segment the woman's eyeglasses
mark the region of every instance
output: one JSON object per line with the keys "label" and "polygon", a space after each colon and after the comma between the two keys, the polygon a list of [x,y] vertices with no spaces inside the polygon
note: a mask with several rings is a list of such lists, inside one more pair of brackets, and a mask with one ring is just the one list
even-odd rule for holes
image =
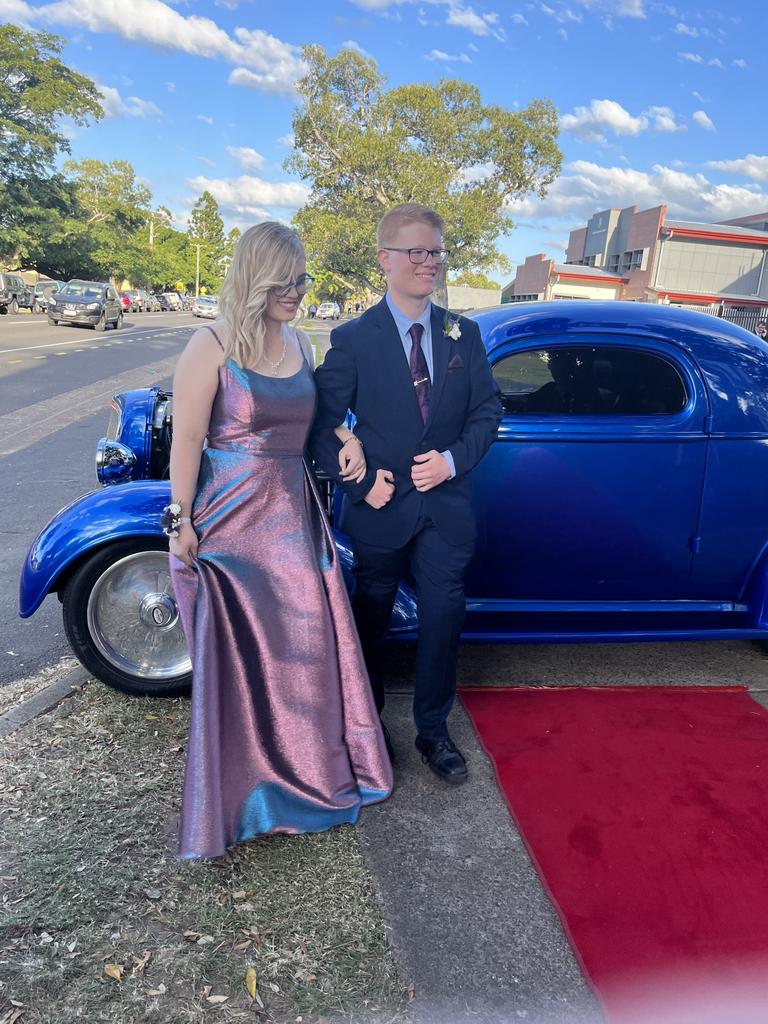
{"label": "woman's eyeglasses", "polygon": [[295,289],[298,295],[304,295],[309,289],[314,280],[313,276],[305,274],[286,285],[273,287],[270,289],[275,296],[279,298],[283,298],[288,296],[292,289]]}

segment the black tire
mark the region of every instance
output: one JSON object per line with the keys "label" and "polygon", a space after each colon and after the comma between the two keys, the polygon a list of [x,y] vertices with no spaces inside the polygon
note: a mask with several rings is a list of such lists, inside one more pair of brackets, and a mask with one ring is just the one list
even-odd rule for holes
{"label": "black tire", "polygon": [[116,320],[114,321],[113,326],[115,330],[120,329],[123,324],[123,314],[124,313],[120,312]]}
{"label": "black tire", "polygon": [[10,312],[15,315],[19,313],[19,304],[17,299],[13,298],[10,304]]}
{"label": "black tire", "polygon": [[33,303],[32,312],[35,314],[40,314],[43,310],[42,306],[37,302]]}
{"label": "black tire", "polygon": [[58,326],[60,322],[56,319],[49,317],[48,320],[48,324],[54,326]]}
{"label": "black tire", "polygon": [[106,316],[106,312],[103,310],[98,321],[94,326],[95,331],[104,332],[107,326]]}
{"label": "black tire", "polygon": [[[189,694],[191,687],[191,674],[187,658],[184,669],[161,676],[140,672],[137,666],[131,671],[129,661],[121,662],[121,658],[100,633],[98,626],[98,609],[103,605],[117,607],[121,628],[132,627],[130,608],[124,618],[125,610],[117,598],[114,602],[109,590],[110,580],[119,587],[121,572],[126,581],[133,570],[140,570],[143,561],[157,562],[157,555],[167,553],[167,544],[158,538],[133,538],[110,544],[87,557],[70,578],[62,594],[64,628],[72,649],[83,666],[98,679],[112,688],[132,696],[173,697]],[[182,653],[186,657],[186,647],[177,617],[161,629],[172,639],[182,641]],[[141,616],[141,603],[135,605],[135,622],[139,635],[144,635],[149,627]],[[132,584],[123,592],[135,603],[141,590],[136,588],[135,581],[128,581]],[[168,666],[180,664],[178,656]],[[88,608],[93,600],[94,608]]]}
{"label": "black tire", "polygon": [[755,642],[759,650],[764,654],[768,656],[768,641],[759,640]]}

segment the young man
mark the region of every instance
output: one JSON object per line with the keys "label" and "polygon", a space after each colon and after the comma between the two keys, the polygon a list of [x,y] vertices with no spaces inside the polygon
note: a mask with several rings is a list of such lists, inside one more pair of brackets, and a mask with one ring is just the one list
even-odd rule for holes
{"label": "young man", "polygon": [[345,484],[339,527],[352,539],[355,583],[353,609],[379,713],[385,705],[379,658],[400,579],[410,571],[415,583],[420,623],[414,701],[417,747],[432,770],[447,782],[463,782],[468,775],[465,760],[448,735],[447,719],[455,698],[457,649],[465,614],[464,575],[472,556],[476,534],[469,475],[495,438],[502,408],[476,323],[431,304],[431,296],[449,255],[442,242],[444,224],[438,213],[418,204],[404,204],[391,209],[380,221],[377,232],[378,259],[388,281],[385,299],[354,320],[333,329],[331,347],[317,373],[318,409],[310,443],[313,456],[334,479],[339,479],[339,441],[332,432],[350,408],[357,417],[355,433],[363,445],[368,469],[362,483]]}

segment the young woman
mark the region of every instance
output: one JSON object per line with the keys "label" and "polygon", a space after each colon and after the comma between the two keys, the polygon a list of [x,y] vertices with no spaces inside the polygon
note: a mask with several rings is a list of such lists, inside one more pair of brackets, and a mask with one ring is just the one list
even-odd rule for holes
{"label": "young woman", "polygon": [[[299,238],[284,225],[263,222],[241,236],[220,295],[221,320],[194,333],[179,360],[174,379],[174,432],[171,459],[172,502],[164,512],[174,586],[193,663],[193,697],[181,825],[180,854],[183,858],[219,856],[232,844],[265,834],[320,831],[357,818],[362,805],[386,798],[392,787],[391,767],[364,665],[330,529],[303,456],[316,404],[309,339],[290,325],[311,282]],[[366,468],[360,443],[347,428],[338,427],[340,479],[361,480]]]}

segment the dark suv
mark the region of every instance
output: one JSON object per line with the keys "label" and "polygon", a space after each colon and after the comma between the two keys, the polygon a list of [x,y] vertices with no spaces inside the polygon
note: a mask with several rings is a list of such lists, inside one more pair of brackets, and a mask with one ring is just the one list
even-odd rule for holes
{"label": "dark suv", "polygon": [[27,286],[18,274],[6,273],[0,273],[0,314],[5,314],[9,312],[16,314],[21,307],[32,309],[34,301],[33,291]]}
{"label": "dark suv", "polygon": [[116,289],[111,284],[73,279],[49,299],[47,311],[49,324],[56,325],[63,323],[71,323],[91,325],[97,330],[104,331],[109,323],[118,329],[123,323],[123,303]]}

